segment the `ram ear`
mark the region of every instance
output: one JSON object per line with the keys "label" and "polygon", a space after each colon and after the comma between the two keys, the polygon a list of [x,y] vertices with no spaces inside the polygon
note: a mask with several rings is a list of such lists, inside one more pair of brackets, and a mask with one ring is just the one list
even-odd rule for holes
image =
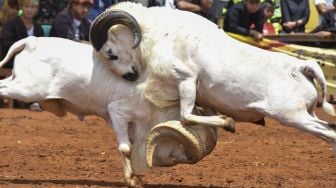
{"label": "ram ear", "polygon": [[96,51],[99,51],[105,42],[106,42],[108,34],[108,30],[113,26],[119,24],[125,25],[126,26],[132,31],[134,38],[134,43],[133,48],[135,48],[140,44],[141,40],[141,30],[139,25],[135,18],[130,14],[126,11],[113,9],[109,9],[104,12],[97,17],[93,22],[90,29],[90,40],[92,44]]}
{"label": "ram ear", "polygon": [[199,137],[197,133],[191,128],[186,126],[181,125],[180,121],[169,121],[159,124],[152,128],[147,138],[146,149],[146,159],[148,167],[150,168],[154,166],[165,166],[163,165],[154,163],[156,150],[160,147],[160,143],[168,140],[166,139],[173,139],[179,142],[184,149],[186,156],[186,161],[175,161],[180,162],[186,163],[193,164],[197,162],[204,157],[205,152],[202,141]]}

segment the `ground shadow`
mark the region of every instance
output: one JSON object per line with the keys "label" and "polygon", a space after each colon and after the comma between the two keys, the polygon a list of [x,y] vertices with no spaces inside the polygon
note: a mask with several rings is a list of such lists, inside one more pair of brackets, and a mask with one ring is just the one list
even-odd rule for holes
{"label": "ground shadow", "polygon": [[[0,178],[0,185],[9,183],[10,184],[27,185],[31,184],[32,185],[46,184],[65,185],[72,185],[91,186],[112,187],[122,188],[127,187],[124,182],[109,182],[105,181],[89,180],[37,180],[17,179],[8,179]],[[166,184],[146,184],[145,183],[144,188],[210,188],[208,187],[215,188],[222,188],[224,187],[212,186],[192,186],[186,185]]]}

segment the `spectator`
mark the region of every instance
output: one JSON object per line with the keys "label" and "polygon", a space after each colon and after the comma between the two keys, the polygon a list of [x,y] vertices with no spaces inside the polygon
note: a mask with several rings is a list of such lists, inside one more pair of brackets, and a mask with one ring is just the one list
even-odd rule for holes
{"label": "spectator", "polygon": [[[17,41],[21,39],[25,38],[29,36],[38,36],[36,37],[44,36],[43,30],[41,26],[35,22],[33,18],[37,15],[39,7],[39,0],[19,0],[19,6],[22,11],[22,14],[4,23],[0,36],[1,53],[2,59],[6,55],[11,45]],[[13,68],[13,59],[3,67],[7,68]]]}
{"label": "spectator", "polygon": [[334,12],[335,8],[333,4],[333,1],[323,0],[314,0],[314,3],[316,7],[319,14],[319,20],[317,28],[315,28],[312,32],[317,34],[319,37],[324,38],[333,37],[333,32],[335,32],[335,23]]}
{"label": "spectator", "polygon": [[19,9],[19,5],[18,0],[8,0],[7,2],[7,6],[3,7],[5,11],[5,18],[4,16],[5,21],[10,20],[17,16],[18,14]]}
{"label": "spectator", "polygon": [[[275,9],[275,5],[272,1],[268,0],[266,0],[262,2],[262,6],[264,14],[264,17],[263,32],[261,33],[266,34],[276,34],[275,29],[272,23],[270,23],[270,19],[273,17]],[[253,29],[255,28],[254,23],[251,27],[251,29]]]}
{"label": "spectator", "polygon": [[209,18],[209,12],[213,5],[213,0],[174,0],[175,7],[178,9],[188,11],[193,12],[207,18]]}
{"label": "spectator", "polygon": [[93,5],[89,11],[88,18],[91,22],[92,21],[100,14],[106,9],[111,6],[113,2],[111,1],[113,0],[94,0],[93,3]]}
{"label": "spectator", "polygon": [[[25,38],[29,36],[35,36],[40,37],[45,35],[41,26],[35,22],[34,18],[37,14],[39,9],[39,0],[20,0],[18,1],[21,14],[4,23],[0,37],[1,52],[2,60],[12,44],[21,39]],[[37,111],[42,111],[38,103],[33,103],[28,107],[32,110]],[[26,107],[27,104],[14,100],[14,107]],[[8,63],[4,65],[4,68],[9,68],[9,69],[13,68],[13,64],[14,58],[12,58]]]}
{"label": "spectator", "polygon": [[[262,33],[263,29],[264,19],[264,13],[262,8],[260,5],[260,0],[246,0],[242,2],[240,2],[230,7],[227,11],[226,16],[224,22],[224,31],[229,32],[235,33],[247,36],[251,36],[258,41],[260,41],[263,37]],[[254,29],[250,29],[252,25],[253,23],[254,25]]]}
{"label": "spectator", "polygon": [[[273,16],[271,18],[267,18],[267,22],[264,23],[264,31],[270,30],[271,30],[271,33],[266,33],[269,34],[278,34],[282,29],[282,27],[280,23],[281,21],[281,12],[279,4],[280,0],[260,0],[265,10],[265,5],[267,5],[266,9],[269,12],[264,14],[268,14],[272,13]],[[229,1],[226,6],[227,7],[222,9],[224,16],[226,12],[229,7],[239,2],[244,1],[242,0],[229,0]],[[273,12],[270,5],[273,5],[274,9]],[[263,34],[267,34],[264,32],[263,32]]]}
{"label": "spectator", "polygon": [[308,21],[310,13],[309,5],[309,1],[307,0],[281,0],[280,3],[282,15],[282,24],[283,28],[282,32],[290,33],[299,32],[305,32],[305,25]]}
{"label": "spectator", "polygon": [[262,2],[262,6],[264,11],[264,21],[263,30],[263,34],[276,34],[276,33],[275,29],[273,25],[270,21],[271,18],[273,17],[275,9],[275,5],[273,1],[267,0],[266,0]]}
{"label": "spectator", "polygon": [[56,16],[52,23],[50,32],[50,36],[55,37],[59,37],[68,39],[76,41],[89,42],[89,32],[91,24],[87,17],[89,10],[93,5],[93,0],[69,0],[68,6],[61,12]]}

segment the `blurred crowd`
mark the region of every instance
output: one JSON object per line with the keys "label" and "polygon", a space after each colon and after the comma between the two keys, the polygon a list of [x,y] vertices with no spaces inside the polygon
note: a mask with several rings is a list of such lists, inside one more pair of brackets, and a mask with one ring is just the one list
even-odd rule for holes
{"label": "blurred crowd", "polygon": [[[290,33],[313,33],[322,38],[327,38],[329,37],[334,38],[335,28],[335,8],[336,2],[333,0],[277,0],[279,1],[271,0],[230,0],[225,10],[224,27],[225,31],[251,36],[258,40],[262,39],[263,35],[267,34]],[[312,12],[310,11],[317,9],[317,23],[315,28],[308,32],[306,27]]]}
{"label": "blurred crowd", "polygon": [[[318,11],[318,22],[316,27],[309,32],[313,33],[322,38],[333,38],[336,31],[335,24],[335,12],[336,0],[129,0],[139,2],[148,7],[156,6],[160,6],[192,12],[206,18],[222,27],[225,31],[253,37],[256,40],[261,40],[265,34],[292,33],[303,33],[307,32],[306,26],[310,17],[312,6]],[[127,0],[0,0],[0,58],[2,59],[6,54],[10,46],[15,42],[29,36],[44,36],[61,37],[80,42],[89,42],[89,31],[92,21],[107,8],[116,3]],[[4,67],[10,71],[13,66],[13,60],[9,63]]]}

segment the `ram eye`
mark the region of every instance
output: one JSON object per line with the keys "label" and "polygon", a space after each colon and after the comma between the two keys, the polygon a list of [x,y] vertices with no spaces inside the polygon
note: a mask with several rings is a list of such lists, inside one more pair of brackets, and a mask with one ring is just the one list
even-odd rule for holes
{"label": "ram eye", "polygon": [[118,56],[114,55],[111,49],[108,49],[107,54],[110,60],[118,60]]}

